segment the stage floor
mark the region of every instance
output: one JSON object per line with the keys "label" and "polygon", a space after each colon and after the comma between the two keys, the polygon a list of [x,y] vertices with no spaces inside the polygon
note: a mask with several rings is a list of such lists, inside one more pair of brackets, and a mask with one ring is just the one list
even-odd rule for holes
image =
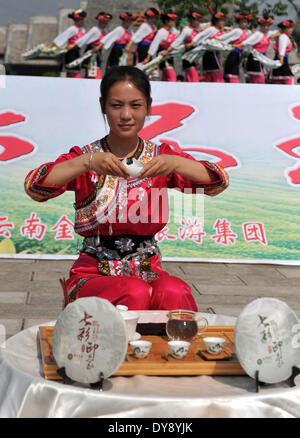
{"label": "stage floor", "polygon": [[[176,275],[188,283],[191,287],[200,312],[221,314],[231,316],[238,316],[242,309],[251,301],[260,297],[274,297],[284,301],[300,316],[299,288],[300,266],[293,266],[262,264],[221,263],[195,262],[177,262],[163,261],[163,267],[172,275]],[[5,326],[7,338],[26,328],[53,320],[57,318],[62,309],[63,295],[59,282],[59,278],[67,277],[73,260],[38,260],[0,259],[0,323]]]}

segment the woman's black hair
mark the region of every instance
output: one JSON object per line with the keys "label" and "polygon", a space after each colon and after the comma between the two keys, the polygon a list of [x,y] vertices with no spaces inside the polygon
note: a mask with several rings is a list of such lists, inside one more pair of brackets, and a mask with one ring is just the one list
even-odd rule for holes
{"label": "woman's black hair", "polygon": [[142,92],[146,99],[147,105],[150,108],[151,96],[151,86],[147,76],[144,72],[137,68],[132,66],[118,66],[112,68],[106,73],[101,81],[100,89],[102,100],[102,111],[105,115],[105,109],[108,95],[110,88],[118,82],[129,80],[138,90]]}

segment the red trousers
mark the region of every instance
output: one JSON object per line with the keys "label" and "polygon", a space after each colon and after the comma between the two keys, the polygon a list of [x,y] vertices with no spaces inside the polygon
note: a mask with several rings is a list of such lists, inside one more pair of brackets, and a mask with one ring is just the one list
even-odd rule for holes
{"label": "red trousers", "polygon": [[249,83],[264,84],[265,84],[265,75],[263,74],[250,74],[249,72]]}
{"label": "red trousers", "polygon": [[275,79],[273,76],[272,81],[273,84],[288,85],[294,85],[294,78],[292,77],[293,78],[288,77],[285,79]]}
{"label": "red trousers", "polygon": [[186,68],[185,73],[186,81],[189,82],[199,82],[199,76],[196,68],[195,67],[191,67],[187,69]]}
{"label": "red trousers", "polygon": [[162,73],[162,77],[161,80],[163,81],[167,81],[176,82],[177,80],[176,72],[175,72],[174,68],[164,68]]}
{"label": "red trousers", "polygon": [[184,309],[197,311],[197,305],[193,297],[191,289],[188,284],[178,277],[169,275],[167,271],[163,270],[160,264],[159,257],[156,255],[152,257],[151,268],[152,272],[158,273],[159,277],[149,283],[138,277],[116,276],[108,276],[98,273],[96,259],[86,254],[82,253],[76,261],[70,271],[70,277],[67,281],[68,289],[75,285],[78,280],[84,278],[89,278],[80,289],[77,298],[92,296],[96,296],[106,299],[115,305],[125,305],[131,310],[163,310]]}
{"label": "red trousers", "polygon": [[66,77],[69,78],[82,78],[82,76],[80,72],[67,72]]}
{"label": "red trousers", "polygon": [[220,70],[216,71],[209,71],[205,73],[205,82],[214,82],[223,83],[224,81],[223,74],[224,73]]}

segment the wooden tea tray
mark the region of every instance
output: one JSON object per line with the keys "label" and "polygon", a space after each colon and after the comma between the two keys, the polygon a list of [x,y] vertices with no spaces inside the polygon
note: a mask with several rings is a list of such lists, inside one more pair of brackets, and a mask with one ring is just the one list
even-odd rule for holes
{"label": "wooden tea tray", "polygon": [[[142,336],[142,340],[148,340],[152,342],[152,346],[150,352],[146,358],[142,359],[137,359],[131,355],[131,347],[128,345],[128,353],[126,359],[121,365],[119,369],[113,376],[152,375],[162,376],[164,375],[173,376],[178,375],[182,376],[187,375],[245,375],[246,373],[235,356],[234,343],[234,326],[209,326],[207,331],[192,341],[189,351],[183,359],[176,359],[167,354],[167,346],[168,338],[164,336]],[[57,373],[57,365],[53,357],[52,352],[51,343],[54,326],[39,326],[40,342],[44,375],[46,380],[63,380]],[[204,352],[205,346],[202,337],[207,336],[219,336],[228,339],[222,353],[218,355],[210,355]]]}

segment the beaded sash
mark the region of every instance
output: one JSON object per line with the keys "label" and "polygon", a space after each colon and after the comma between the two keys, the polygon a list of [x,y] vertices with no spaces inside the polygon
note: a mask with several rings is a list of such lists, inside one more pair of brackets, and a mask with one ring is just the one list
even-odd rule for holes
{"label": "beaded sash", "polygon": [[102,275],[123,276],[141,278],[148,282],[160,276],[156,273],[152,272],[151,266],[152,262],[151,257],[155,255],[162,256],[154,236],[143,236],[131,235],[129,236],[98,236],[86,237],[83,242],[83,246],[81,251],[97,259],[97,266],[98,270]]}

